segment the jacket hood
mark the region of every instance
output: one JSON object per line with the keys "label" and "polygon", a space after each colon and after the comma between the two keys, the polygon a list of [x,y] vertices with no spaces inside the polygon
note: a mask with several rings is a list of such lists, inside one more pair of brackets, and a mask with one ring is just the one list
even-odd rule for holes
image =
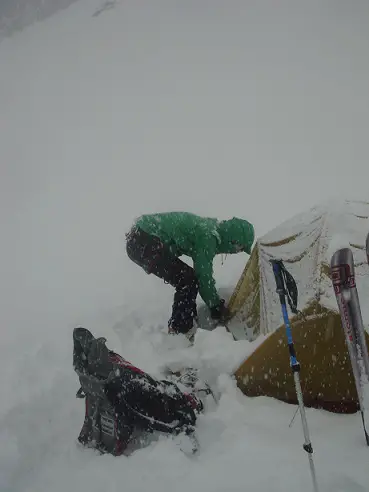
{"label": "jacket hood", "polygon": [[217,229],[218,235],[219,233],[220,243],[218,249],[219,253],[229,254],[236,253],[243,251],[251,255],[251,250],[254,239],[254,228],[252,224],[243,219],[233,217],[232,219],[219,222]]}

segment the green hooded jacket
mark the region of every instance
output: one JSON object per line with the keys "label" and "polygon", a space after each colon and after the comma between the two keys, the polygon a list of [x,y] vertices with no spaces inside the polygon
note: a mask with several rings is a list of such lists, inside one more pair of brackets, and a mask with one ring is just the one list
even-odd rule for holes
{"label": "green hooded jacket", "polygon": [[184,254],[192,259],[194,268],[199,284],[199,294],[210,309],[220,303],[213,276],[213,260],[215,255],[237,253],[243,251],[250,255],[254,237],[254,228],[252,224],[245,220],[234,217],[229,220],[220,221],[214,218],[204,218],[188,212],[170,212],[147,215],[143,215],[136,220],[135,225],[151,235],[155,235],[168,247],[172,254],[178,257]]}

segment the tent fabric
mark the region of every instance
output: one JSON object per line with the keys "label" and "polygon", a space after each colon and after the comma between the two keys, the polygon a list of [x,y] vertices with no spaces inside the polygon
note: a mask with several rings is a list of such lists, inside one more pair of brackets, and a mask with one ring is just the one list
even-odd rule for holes
{"label": "tent fabric", "polygon": [[230,309],[236,319],[245,323],[254,340],[263,334],[266,338],[235,372],[238,387],[248,396],[270,396],[292,403],[297,403],[279,298],[275,291],[275,281],[269,259],[282,259],[287,269],[295,278],[299,292],[298,309],[302,311],[303,317],[289,315],[298,359],[301,364],[301,376],[304,398],[306,405],[338,412],[352,412],[358,409],[358,399],[336,300],[330,278],[330,258],[336,249],[349,245],[353,251],[358,292],[365,326],[368,331],[369,311],[369,268],[366,257],[365,241],[369,228],[369,203],[346,201],[316,207],[287,221],[258,240],[243,273],[229,302]]}

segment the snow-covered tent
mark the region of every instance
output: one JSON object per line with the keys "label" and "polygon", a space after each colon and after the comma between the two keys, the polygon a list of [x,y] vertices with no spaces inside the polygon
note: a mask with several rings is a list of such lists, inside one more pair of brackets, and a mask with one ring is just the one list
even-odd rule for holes
{"label": "snow-covered tent", "polygon": [[338,412],[352,412],[358,409],[358,400],[336,300],[331,284],[329,267],[331,256],[337,248],[350,245],[354,256],[357,285],[365,328],[368,334],[369,308],[369,271],[365,251],[365,241],[369,228],[369,203],[346,201],[342,203],[318,206],[287,221],[258,240],[229,303],[234,315],[233,323],[246,326],[249,337],[256,340],[256,348],[234,373],[239,387],[247,396],[265,395],[296,404],[296,398],[279,298],[276,292],[275,280],[269,260],[273,258],[282,259],[287,269],[295,278],[299,294],[298,307],[305,317],[290,316],[297,357],[301,364],[301,378],[305,404]]}

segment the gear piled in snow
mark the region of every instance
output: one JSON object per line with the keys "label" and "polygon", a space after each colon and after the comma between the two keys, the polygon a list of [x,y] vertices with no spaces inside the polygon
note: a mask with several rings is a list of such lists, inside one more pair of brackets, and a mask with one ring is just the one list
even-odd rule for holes
{"label": "gear piled in snow", "polygon": [[[141,446],[148,440],[150,434],[159,433],[181,437],[182,441],[181,449],[186,452],[183,446],[183,437],[188,441],[191,453],[197,452],[198,446],[195,431],[197,416],[203,412],[203,404],[192,383],[184,386],[188,391],[180,389],[175,381],[155,379],[114,352],[107,348],[105,338],[95,338],[89,330],[80,327],[73,330],[73,365],[81,386],[76,396],[85,399],[85,414],[83,426],[78,438],[81,444],[114,455],[129,454],[137,444]],[[181,384],[185,381],[182,377]]]}

